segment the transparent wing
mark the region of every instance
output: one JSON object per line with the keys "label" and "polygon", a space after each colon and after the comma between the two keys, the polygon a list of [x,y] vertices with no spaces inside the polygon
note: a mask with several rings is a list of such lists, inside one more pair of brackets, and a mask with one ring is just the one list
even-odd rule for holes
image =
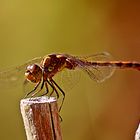
{"label": "transparent wing", "polygon": [[63,69],[62,71],[58,73],[54,76],[54,80],[55,80],[62,90],[67,91],[71,90],[74,86],[76,86],[80,79],[81,75],[81,71],[77,70],[73,70]]}
{"label": "transparent wing", "polygon": [[92,62],[95,61],[104,61],[104,60],[108,61],[113,59],[112,55],[110,53],[106,52],[103,52],[99,53],[86,56],[79,56],[81,57],[77,56],[75,56],[81,60],[86,61]]}
{"label": "transparent wing", "polygon": [[22,65],[12,68],[10,68],[5,71],[0,71],[0,87],[3,88],[7,88],[18,85],[21,83],[23,83],[24,79],[24,75],[26,67],[31,64],[36,63],[40,63],[40,62],[42,58],[40,57],[36,57],[38,58],[35,58],[29,61]]}
{"label": "transparent wing", "polygon": [[112,56],[108,53],[107,52],[103,52],[103,53],[96,54],[84,57],[76,57],[80,60],[82,60],[81,62],[79,61],[78,64],[79,68],[80,68],[85,72],[88,74],[91,79],[96,81],[97,82],[102,82],[108,78],[111,77],[115,70],[115,67],[103,66],[95,66],[97,67],[90,65],[85,65],[87,61],[88,62],[92,62],[103,61],[107,61],[107,62],[111,60],[112,60]]}

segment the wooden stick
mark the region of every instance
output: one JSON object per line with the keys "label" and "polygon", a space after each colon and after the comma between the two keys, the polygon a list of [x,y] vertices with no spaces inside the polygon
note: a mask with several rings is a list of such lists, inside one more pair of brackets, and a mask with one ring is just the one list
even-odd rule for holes
{"label": "wooden stick", "polygon": [[43,97],[39,97],[23,99],[20,102],[21,113],[22,115],[26,133],[27,139],[28,140],[62,140],[62,137],[60,127],[60,121],[56,99],[53,97],[48,98],[47,96],[41,96]]}
{"label": "wooden stick", "polygon": [[140,140],[140,123],[137,130],[136,129],[135,140]]}

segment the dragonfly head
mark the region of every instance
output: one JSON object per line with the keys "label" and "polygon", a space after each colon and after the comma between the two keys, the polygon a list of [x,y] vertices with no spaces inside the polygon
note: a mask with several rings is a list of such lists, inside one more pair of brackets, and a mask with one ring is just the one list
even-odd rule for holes
{"label": "dragonfly head", "polygon": [[31,64],[33,65],[28,65],[25,72],[25,76],[27,80],[31,82],[36,83],[40,81],[41,81],[42,75],[42,69],[36,64]]}

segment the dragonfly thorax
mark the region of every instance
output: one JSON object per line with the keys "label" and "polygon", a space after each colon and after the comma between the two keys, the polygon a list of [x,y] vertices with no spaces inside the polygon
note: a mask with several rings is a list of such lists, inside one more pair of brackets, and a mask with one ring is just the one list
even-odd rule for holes
{"label": "dragonfly thorax", "polygon": [[42,69],[36,64],[31,64],[33,65],[28,65],[26,69],[25,76],[28,81],[35,83],[40,82],[42,77]]}
{"label": "dragonfly thorax", "polygon": [[66,57],[62,55],[52,54],[49,55],[44,57],[40,64],[41,69],[42,67],[43,73],[43,78],[46,79],[52,78],[55,74],[63,70],[66,66]]}

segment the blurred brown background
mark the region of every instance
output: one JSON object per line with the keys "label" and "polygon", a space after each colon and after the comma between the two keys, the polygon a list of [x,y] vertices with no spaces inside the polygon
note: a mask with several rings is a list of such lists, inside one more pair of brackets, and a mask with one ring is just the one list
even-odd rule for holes
{"label": "blurred brown background", "polygon": [[[45,55],[49,53],[57,52],[81,55],[86,55],[106,51],[112,54],[116,60],[135,60],[139,61],[140,49],[140,1],[131,1],[133,2],[117,0],[100,1],[90,0],[71,0],[47,1],[5,0],[0,2],[0,65],[1,69],[14,65],[21,64],[32,58]],[[140,71],[118,70],[110,79],[103,83],[99,84],[92,82],[89,78],[84,75],[79,84],[70,91],[66,93],[66,99],[61,114],[64,120],[61,126],[64,140],[123,140],[134,140],[134,133],[138,125],[140,113]],[[1,89],[0,113],[0,139],[5,140],[25,140],[26,138],[19,108],[20,99],[24,97],[21,89],[17,87],[17,88],[13,90]]]}

